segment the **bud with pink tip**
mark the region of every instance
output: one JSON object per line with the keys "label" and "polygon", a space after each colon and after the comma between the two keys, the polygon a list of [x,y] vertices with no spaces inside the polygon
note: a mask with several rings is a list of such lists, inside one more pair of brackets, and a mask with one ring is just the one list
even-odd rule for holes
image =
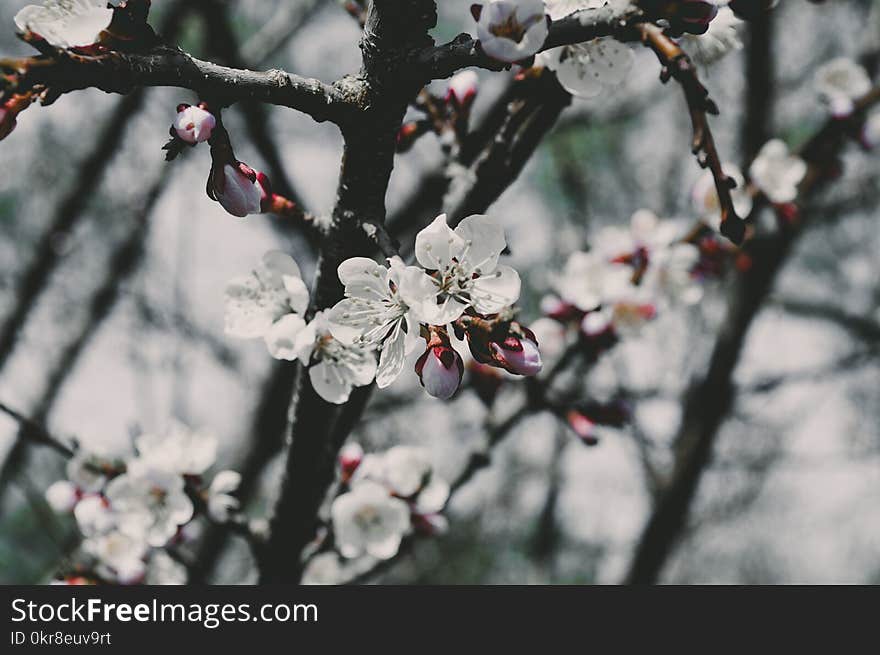
{"label": "bud with pink tip", "polygon": [[213,114],[208,111],[205,102],[195,106],[180,104],[177,108],[177,115],[173,124],[174,135],[183,141],[191,145],[207,141],[211,136],[216,124],[216,119]]}
{"label": "bud with pink tip", "polygon": [[579,411],[572,409],[567,412],[565,417],[569,426],[581,440],[585,445],[594,446],[600,442],[595,432],[596,423]]}
{"label": "bud with pink tip", "polygon": [[360,465],[363,460],[364,454],[363,448],[356,441],[345,445],[340,451],[338,457],[338,461],[343,483],[348,482]]}
{"label": "bud with pink tip", "polygon": [[436,345],[429,345],[426,350],[418,359],[415,366],[415,370],[419,377],[421,384],[430,395],[443,400],[449,399],[457,391],[462,379],[464,367],[461,356],[447,343]]}
{"label": "bud with pink tip", "polygon": [[533,376],[541,371],[543,364],[537,342],[533,332],[527,328],[521,328],[523,336],[510,335],[501,342],[490,342],[493,358],[497,364],[509,372],[517,375],[528,376]]}
{"label": "bud with pink tip", "polygon": [[81,494],[76,485],[67,480],[59,480],[48,487],[45,493],[46,501],[53,510],[58,513],[67,513],[72,512],[77,503],[81,499]]}
{"label": "bud with pink tip", "polygon": [[471,70],[466,70],[460,72],[450,79],[445,101],[452,104],[460,111],[467,110],[473,102],[478,92],[478,77],[477,73]]}
{"label": "bud with pink tip", "polygon": [[243,218],[248,215],[262,213],[271,202],[272,194],[268,179],[263,173],[256,171],[240,161],[219,162],[215,160],[210,173],[206,190],[209,197],[219,202],[227,212],[234,216]]}

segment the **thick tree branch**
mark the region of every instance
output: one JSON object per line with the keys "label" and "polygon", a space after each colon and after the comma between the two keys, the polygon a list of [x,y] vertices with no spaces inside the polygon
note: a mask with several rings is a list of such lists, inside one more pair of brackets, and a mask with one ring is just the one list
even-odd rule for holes
{"label": "thick tree branch", "polygon": [[[363,225],[383,228],[385,217],[385,196],[395,156],[397,134],[407,107],[423,85],[406,64],[406,53],[432,45],[428,32],[436,23],[436,7],[432,0],[374,0],[368,14],[361,44],[363,63],[358,85],[363,93],[359,103],[364,109],[357,122],[343,126],[345,148],[336,204],[327,238],[320,254],[309,314],[329,307],[343,297],[336,271],[342,260],[357,254],[368,254],[373,249],[364,238]],[[335,456],[342,444],[338,435],[333,436],[332,430],[339,408],[323,400],[313,389],[307,375],[301,370],[292,402],[290,442],[280,493],[271,524],[268,546],[260,563],[262,582],[298,582],[302,573],[300,554],[315,534],[319,509],[334,476]]]}
{"label": "thick tree branch", "polygon": [[0,67],[18,74],[17,90],[46,87],[50,90],[50,100],[68,92],[95,87],[106,92],[126,94],[139,87],[165,86],[190,89],[201,97],[223,106],[246,100],[263,102],[296,109],[311,116],[318,121],[346,122],[356,110],[351,82],[344,80],[331,85],[276,69],[262,72],[231,68],[200,60],[174,47],[159,45],[144,53],[126,53],[114,52],[98,56],[84,56],[61,50],[52,57],[45,55],[19,60],[0,60]]}

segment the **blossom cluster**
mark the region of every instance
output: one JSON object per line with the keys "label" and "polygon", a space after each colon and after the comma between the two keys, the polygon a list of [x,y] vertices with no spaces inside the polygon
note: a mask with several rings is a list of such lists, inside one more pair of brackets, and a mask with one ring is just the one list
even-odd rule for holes
{"label": "blossom cluster", "polygon": [[335,548],[342,556],[349,559],[367,555],[382,560],[391,558],[396,554],[404,537],[415,531],[425,534],[436,534],[445,531],[447,524],[441,513],[447,501],[450,491],[449,485],[436,474],[424,449],[413,446],[396,446],[383,453],[363,455],[363,451],[359,445],[352,443],[342,449],[339,459],[344,492],[334,499],[330,510]]}
{"label": "blossom cluster", "polygon": [[251,274],[231,280],[226,289],[226,334],[241,338],[263,338],[272,357],[289,361],[298,360],[307,367],[314,391],[330,403],[345,403],[352,389],[375,382],[379,388],[386,388],[402,374],[408,356],[423,348],[414,368],[425,390],[433,396],[444,399],[451,397],[459,387],[463,369],[462,357],[452,346],[449,327],[467,342],[475,359],[519,375],[536,375],[542,365],[534,334],[511,319],[521,286],[518,272],[499,261],[507,243],[499,222],[488,216],[468,216],[453,230],[443,214],[415,236],[415,257],[418,265],[406,265],[400,257],[391,257],[384,265],[364,257],[349,258],[338,267],[338,276],[345,289],[345,298],[331,308],[316,313],[306,322],[308,293],[295,260],[280,251],[268,252]]}
{"label": "blossom cluster", "polygon": [[217,439],[211,434],[191,430],[175,422],[164,433],[143,433],[134,440],[136,454],[122,461],[108,460],[80,449],[67,464],[67,479],[56,481],[46,490],[46,500],[57,513],[72,513],[82,537],[79,553],[82,563],[65,577],[120,584],[183,584],[186,580],[186,568],[172,556],[173,547],[185,539],[185,529],[200,512],[213,521],[224,522],[240,507],[234,494],[240,483],[240,474],[227,469],[216,473],[208,486],[203,485],[203,477],[215,462],[217,451]]}

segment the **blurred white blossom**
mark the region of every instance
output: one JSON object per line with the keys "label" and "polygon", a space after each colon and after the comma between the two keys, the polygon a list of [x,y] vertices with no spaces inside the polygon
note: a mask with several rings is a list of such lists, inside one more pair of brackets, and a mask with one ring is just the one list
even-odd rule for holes
{"label": "blurred white blossom", "polygon": [[849,115],[853,111],[854,101],[871,91],[871,80],[865,68],[851,59],[844,57],[839,57],[831,60],[820,67],[816,72],[814,78],[814,87],[821,100],[827,104],[832,115],[842,117]]}
{"label": "blurred white blossom", "polygon": [[226,288],[225,317],[225,331],[228,335],[244,339],[263,338],[274,357],[291,360],[295,358],[289,347],[298,332],[306,326],[302,317],[308,306],[309,293],[302,279],[298,265],[291,257],[280,251],[270,251],[265,254],[260,263],[251,274],[231,279]]}
{"label": "blurred white blossom", "polygon": [[772,203],[785,203],[792,202],[797,196],[798,186],[806,174],[807,170],[807,165],[801,158],[790,153],[788,146],[782,140],[774,139],[767,142],[758,153],[749,170],[751,180],[767,197]]}
{"label": "blurred white blossom", "polygon": [[354,486],[350,491],[339,496],[333,502],[331,508],[331,516],[335,539],[338,550],[344,557],[351,558],[367,554],[381,560],[389,559],[397,553],[402,539],[410,530],[410,511],[406,502],[392,496],[386,488],[375,482],[364,480]]}

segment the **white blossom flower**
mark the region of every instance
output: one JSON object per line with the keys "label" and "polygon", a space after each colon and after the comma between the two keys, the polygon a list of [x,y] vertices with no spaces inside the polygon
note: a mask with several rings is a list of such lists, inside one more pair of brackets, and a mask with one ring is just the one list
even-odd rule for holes
{"label": "white blossom flower", "polygon": [[100,491],[105,485],[107,478],[102,471],[99,459],[92,454],[79,449],[66,465],[67,478],[83,493],[92,493]]}
{"label": "white blossom flower", "polygon": [[345,261],[338,268],[339,279],[344,284],[346,298],[335,305],[328,314],[329,328],[333,336],[343,343],[363,347],[379,347],[380,353],[376,382],[379,388],[386,388],[400,375],[405,362],[405,357],[419,346],[420,310],[425,303],[434,299],[436,290],[433,280],[417,267],[404,265],[399,257],[390,258],[388,269],[367,258],[355,257]]}
{"label": "white blossom flower", "polygon": [[741,49],[743,45],[738,31],[743,22],[728,6],[719,7],[717,16],[709,23],[707,31],[703,35],[686,34],[682,37],[681,44],[684,50],[696,61],[705,65],[714,63],[733,51]]}
{"label": "white blossom flower", "polygon": [[352,479],[354,485],[367,480],[383,485],[392,495],[410,501],[414,512],[421,514],[430,514],[439,512],[443,509],[451,491],[448,484],[434,472],[427,450],[418,446],[398,445],[383,453],[372,453],[365,456]]}
{"label": "white blossom flower", "polygon": [[425,515],[431,515],[436,514],[443,510],[450,496],[450,486],[446,481],[434,474],[432,474],[428,483],[423,486],[416,497],[413,501],[413,510],[416,514]]}
{"label": "white blossom flower", "polygon": [[124,584],[134,584],[142,579],[147,569],[143,559],[147,551],[147,544],[140,539],[119,531],[113,531],[106,534],[95,536],[85,540],[82,545],[83,552],[95,557],[104,567],[108,568],[119,583]]}
{"label": "white blossom flower", "polygon": [[803,179],[807,172],[807,165],[801,158],[790,153],[788,146],[782,141],[778,139],[773,139],[764,144],[749,169],[751,180],[766,196],[771,202],[780,204],[794,201],[798,192],[798,186]]}
{"label": "white blossom flower", "polygon": [[[610,260],[636,259],[642,256],[650,257],[652,253],[667,246],[675,240],[681,228],[675,221],[660,219],[652,210],[640,209],[633,213],[628,226],[624,227],[616,225],[603,227],[595,236],[592,241],[593,250]],[[637,261],[628,261],[632,265],[639,265]]]}
{"label": "white blossom flower", "polygon": [[675,243],[663,249],[659,250],[653,255],[642,285],[647,289],[656,290],[658,294],[672,304],[680,304],[691,305],[700,301],[703,296],[703,287],[693,273],[694,268],[698,262],[700,257],[699,249],[694,245],[687,243]]}
{"label": "white blossom flower", "polygon": [[143,582],[147,585],[184,585],[187,581],[187,571],[185,566],[171,557],[168,553],[163,550],[154,550],[150,556],[148,562],[145,576]]}
{"label": "white blossom flower", "polygon": [[224,522],[228,520],[231,514],[240,508],[240,501],[232,495],[239,487],[241,483],[241,476],[237,471],[225,470],[217,473],[214,477],[208,489],[207,510],[210,517],[215,521]]}
{"label": "white blossom flower", "polygon": [[178,107],[178,111],[173,124],[174,129],[179,138],[189,144],[195,144],[207,141],[211,137],[213,130],[216,126],[216,119],[213,114],[202,107],[183,104]]}
{"label": "white blossom flower", "polygon": [[871,80],[865,68],[851,59],[844,57],[840,57],[831,60],[820,67],[816,72],[814,78],[814,87],[822,100],[828,105],[831,112],[834,116],[843,117],[848,115],[853,111],[854,101],[869,92],[871,88]]}
{"label": "white blossom flower", "polygon": [[[706,170],[697,181],[692,190],[692,200],[694,208],[704,222],[716,230],[720,230],[721,220],[721,208],[713,176],[711,171]],[[740,218],[746,218],[751,212],[753,205],[753,201],[746,187],[742,172],[736,165],[725,162],[722,166],[722,171],[736,182],[736,187],[730,190],[734,209]]]}
{"label": "white blossom flower", "polygon": [[296,334],[306,326],[301,316],[307,310],[309,294],[296,263],[291,257],[280,251],[269,251],[263,257],[260,264],[250,275],[234,278],[227,284],[225,304],[225,333],[242,339],[263,338],[273,357],[291,360],[296,357],[291,351]]}
{"label": "white blossom flower", "polygon": [[80,494],[76,485],[67,480],[58,480],[49,486],[45,493],[45,499],[48,504],[55,512],[62,513],[67,513],[73,511],[80,498]]}
{"label": "white blossom flower", "polygon": [[635,58],[633,51],[628,47],[611,39],[598,39],[585,43],[563,46],[541,53],[536,60],[537,65],[542,65],[555,72],[559,83],[570,93],[578,97],[589,98],[597,96],[608,87],[616,86],[624,81],[632,66]]}
{"label": "white blossom flower", "polygon": [[42,6],[36,5],[29,5],[20,10],[14,18],[17,28],[23,32],[29,31],[40,36],[50,44],[59,48],[87,47],[100,41],[101,32],[109,27],[113,17],[113,9],[109,7],[107,2],[100,0],[45,0]]}
{"label": "white blossom flower", "polygon": [[377,365],[373,352],[356,345],[347,345],[332,336],[326,313],[322,311],[317,313],[311,322],[297,334],[294,349],[297,358],[305,365],[309,366],[309,378],[316,393],[328,402],[336,404],[346,403],[353,387],[369,385],[376,375]]}
{"label": "white blossom flower", "polygon": [[520,61],[534,55],[542,46],[548,35],[548,23],[543,0],[491,0],[487,3],[478,5],[481,9],[477,24],[478,37],[483,51],[491,57],[509,63]]}
{"label": "white blossom flower", "polygon": [[155,548],[163,546],[177,533],[178,528],[192,518],[194,509],[192,502],[185,492],[183,479],[180,474],[172,472],[136,460],[130,464],[128,472],[113,479],[107,486],[106,495],[120,531],[134,538],[142,539]]}
{"label": "white blossom flower", "polygon": [[465,218],[454,231],[446,224],[446,214],[441,214],[415,237],[415,254],[418,262],[426,269],[437,272],[432,280],[436,288],[436,302],[425,302],[421,311],[424,321],[438,326],[457,320],[468,306],[483,314],[494,314],[515,303],[519,296],[521,283],[518,273],[511,267],[497,263],[506,245],[503,229],[495,220],[487,216],[477,215]]}
{"label": "white blossom flower", "polygon": [[365,480],[356,484],[350,492],[338,496],[333,502],[331,508],[331,518],[337,547],[342,555],[347,558],[353,558],[365,554],[383,560],[389,559],[397,553],[402,539],[410,530],[410,509],[406,502],[392,496],[386,488],[375,482]]}
{"label": "white blossom flower", "polygon": [[409,498],[420,491],[431,473],[432,467],[426,450],[417,446],[399,445],[391,448],[381,456],[381,479],[395,495],[404,498]]}
{"label": "white blossom flower", "polygon": [[610,304],[603,312],[607,315],[608,319],[616,334],[622,337],[631,338],[639,336],[646,325],[656,317],[657,313],[656,307],[647,297],[635,295],[631,298],[623,299]]}
{"label": "white blossom flower", "polygon": [[562,300],[586,312],[594,310],[610,299],[617,298],[630,286],[633,273],[632,268],[624,264],[609,261],[608,257],[595,251],[586,252],[578,251],[570,255],[561,274],[553,275],[551,279],[554,288]]}
{"label": "white blossom flower", "polygon": [[212,433],[196,430],[192,430],[175,420],[164,433],[145,433],[135,438],[135,445],[139,455],[132,465],[134,468],[148,466],[179,474],[200,475],[215,463],[217,452],[217,439]]}
{"label": "white blossom flower", "polygon": [[74,508],[74,515],[80,532],[87,537],[105,533],[114,528],[115,524],[115,518],[107,503],[106,499],[96,494],[90,494],[83,497]]}

